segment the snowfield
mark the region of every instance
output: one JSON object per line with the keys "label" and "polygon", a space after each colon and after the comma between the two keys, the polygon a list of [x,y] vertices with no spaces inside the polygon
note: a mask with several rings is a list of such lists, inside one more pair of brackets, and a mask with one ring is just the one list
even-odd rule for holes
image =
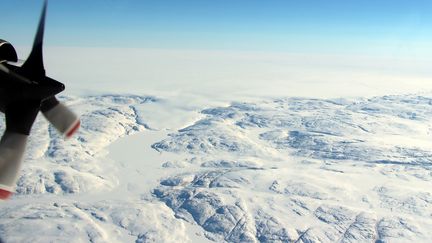
{"label": "snowfield", "polygon": [[270,98],[245,102],[237,100],[227,104],[197,105],[183,104],[182,100],[134,95],[102,95],[61,97],[64,101],[80,114],[82,126],[77,135],[65,142],[41,116],[34,125],[16,194],[11,200],[0,203],[0,237],[5,242],[293,242],[432,242],[432,94],[383,96],[371,98],[318,99],[304,98]]}

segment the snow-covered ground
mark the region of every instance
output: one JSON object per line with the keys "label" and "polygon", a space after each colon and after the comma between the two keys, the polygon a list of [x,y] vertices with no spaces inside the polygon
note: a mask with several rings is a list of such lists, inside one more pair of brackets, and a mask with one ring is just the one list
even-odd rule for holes
{"label": "snow-covered ground", "polygon": [[65,141],[41,118],[35,124],[23,170],[17,186],[17,195],[0,205],[0,234],[5,242],[45,242],[49,241],[94,242],[203,242],[207,241],[252,242],[371,242],[432,241],[432,195],[430,187],[432,180],[432,95],[404,95],[349,99],[279,98],[250,102],[233,101],[229,104],[198,109],[194,106],[180,105],[178,101],[155,97],[131,95],[98,95],[61,98],[82,115],[82,128],[73,139]]}
{"label": "snow-covered ground", "polygon": [[[83,56],[73,49],[54,49],[63,57],[47,52],[47,65],[55,78],[71,83],[72,93],[60,98],[81,115],[82,126],[77,135],[65,142],[40,115],[33,128],[21,176],[17,184],[17,192],[10,201],[0,202],[0,238],[6,242],[290,242],[432,242],[432,93],[427,92],[430,73],[428,62],[417,62],[377,59],[358,60],[324,56],[312,59],[305,55],[286,56],[274,54],[195,52],[121,50],[85,50],[88,59],[73,59],[73,55]],[[105,65],[92,66],[98,55]]]}

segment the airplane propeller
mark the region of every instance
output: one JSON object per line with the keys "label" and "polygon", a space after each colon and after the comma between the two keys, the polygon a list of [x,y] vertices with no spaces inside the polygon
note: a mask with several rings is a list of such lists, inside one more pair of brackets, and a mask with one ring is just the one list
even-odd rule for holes
{"label": "airplane propeller", "polygon": [[78,129],[80,125],[80,121],[77,115],[65,105],[58,101],[55,95],[63,91],[65,87],[62,83],[46,76],[43,60],[43,40],[47,5],[47,1],[45,0],[43,7],[32,49],[29,56],[21,66],[16,66],[11,63],[19,61],[12,45],[4,40],[0,40],[0,111],[5,112],[6,122],[6,130],[0,141],[0,199],[7,199],[11,195],[17,179],[30,130],[38,112],[41,111],[51,125],[67,138],[71,137]]}

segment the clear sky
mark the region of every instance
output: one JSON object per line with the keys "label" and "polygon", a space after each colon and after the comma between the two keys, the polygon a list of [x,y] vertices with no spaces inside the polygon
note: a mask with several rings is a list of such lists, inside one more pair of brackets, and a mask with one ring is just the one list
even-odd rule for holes
{"label": "clear sky", "polygon": [[[348,54],[352,53],[381,54],[398,54],[419,55],[432,54],[432,1],[384,0],[319,0],[313,1],[301,0],[266,1],[246,0],[93,0],[49,0],[46,33],[46,45],[53,46],[95,47],[127,47],[177,49],[244,50],[310,53],[325,53]],[[1,0],[1,15],[0,36],[16,45],[29,45],[32,41],[43,1],[27,0]]]}

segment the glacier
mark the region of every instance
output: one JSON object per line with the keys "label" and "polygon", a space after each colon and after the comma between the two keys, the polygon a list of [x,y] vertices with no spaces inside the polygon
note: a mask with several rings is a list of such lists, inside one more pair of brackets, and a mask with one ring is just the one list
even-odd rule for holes
{"label": "glacier", "polygon": [[[75,138],[65,140],[40,116],[33,128],[24,164],[14,197],[0,204],[0,238],[5,242],[301,242],[430,242],[432,238],[432,193],[430,186],[432,179],[432,94],[393,95],[364,98],[315,99],[311,98],[266,98],[249,101],[236,100],[229,103],[191,106],[173,98],[124,94],[100,94],[96,95],[64,96],[60,98],[80,114],[82,126]],[[4,129],[2,116],[0,126]]]}

